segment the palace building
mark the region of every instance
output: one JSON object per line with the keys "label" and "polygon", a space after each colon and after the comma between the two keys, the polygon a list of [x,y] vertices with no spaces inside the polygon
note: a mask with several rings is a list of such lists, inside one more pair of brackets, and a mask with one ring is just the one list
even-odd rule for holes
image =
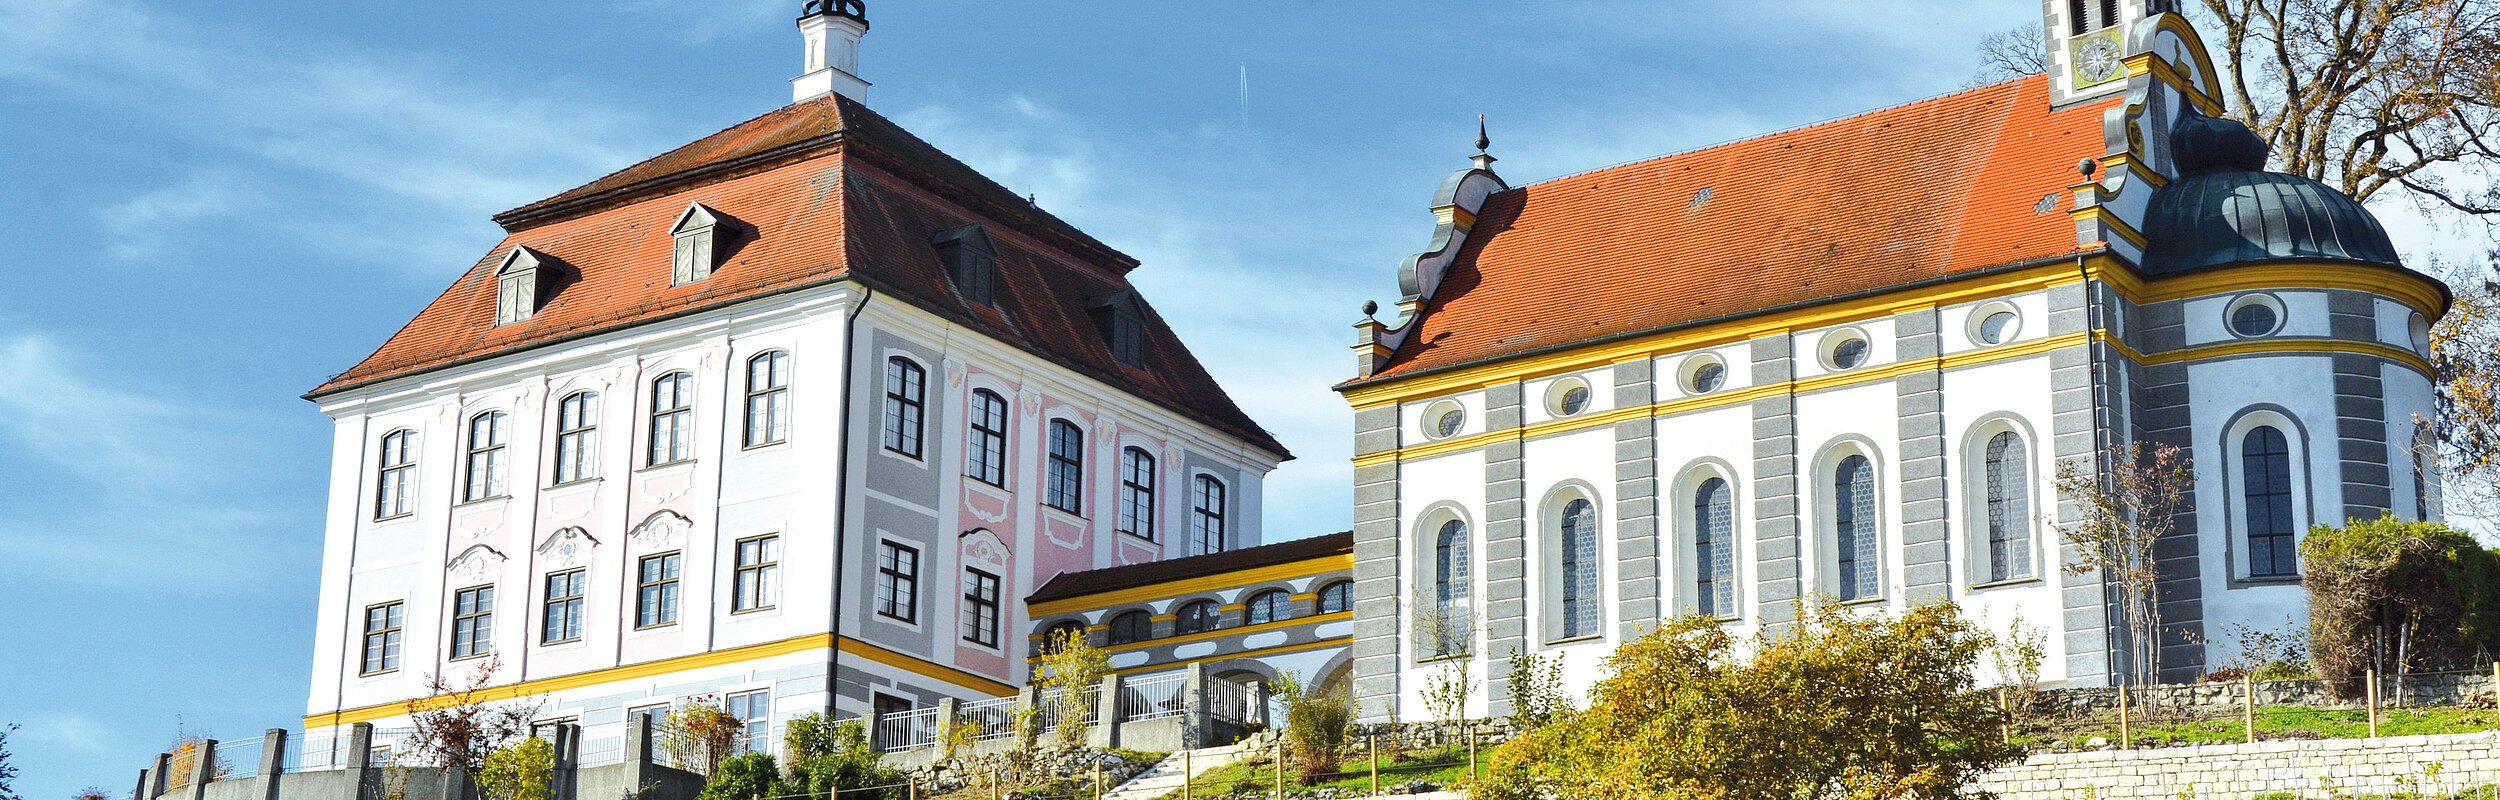
{"label": "palace building", "polygon": [[[2426,330],[2448,305],[2444,285],[2403,267],[2381,226],[2354,200],[2309,179],[2266,171],[2267,145],[2223,113],[2215,70],[2195,30],[2160,0],[2046,2],[2049,72],[1788,131],[1522,186],[1510,186],[1483,151],[1439,186],[1430,248],[1402,264],[1394,320],[1357,323],[1356,376],[1336,387],[1355,409],[1355,692],[1365,719],[1420,718],[1424,683],[1461,661],[1480,684],[1470,714],[1508,713],[1504,676],[1515,652],[1559,656],[1571,685],[1587,686],[1613,647],[1672,616],[1711,615],[1737,633],[1781,629],[1810,596],[1880,610],[1947,598],[1999,633],[2020,624],[2045,631],[2047,681],[2097,686],[2134,673],[2184,679],[2227,657],[2234,626],[2279,629],[2303,614],[2295,545],[2310,524],[2438,513],[2417,423],[2433,412]],[[2059,463],[2098,469],[2098,455],[2131,443],[2177,445],[2194,460],[2192,509],[2158,550],[2159,663],[2131,664],[2112,589],[2055,527],[2078,514],[2053,491]]]}
{"label": "palace building", "polygon": [[631,717],[707,697],[743,721],[742,747],[772,747],[782,721],[811,711],[853,716],[1016,695],[1029,674],[1027,595],[1061,575],[1260,546],[1263,477],[1290,454],[1227,396],[1126,278],[1140,264],[937,150],[863,104],[856,52],[869,24],[856,0],[808,3],[799,22],[807,58],[791,104],[561,194],[497,215],[508,235],[373,354],[306,395],[336,422],[306,757],[319,765],[353,722],[398,729],[435,675],[461,686],[492,665],[489,697],[536,697],[542,723],[578,725],[585,759],[614,757]]}

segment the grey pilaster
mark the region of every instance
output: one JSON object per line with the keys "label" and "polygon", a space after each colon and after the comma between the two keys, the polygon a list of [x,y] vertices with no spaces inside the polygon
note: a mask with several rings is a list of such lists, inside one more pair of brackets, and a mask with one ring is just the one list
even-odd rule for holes
{"label": "grey pilaster", "polygon": [[[1906,598],[1914,603],[1949,598],[1951,579],[1945,446],[1941,373],[1934,369],[1904,374],[1895,380],[1899,413],[1898,432],[1900,443],[1898,492],[1901,500],[1901,554]],[[1937,311],[1930,307],[1894,316],[1896,347],[1903,362],[1940,356],[1941,339]]]}
{"label": "grey pilaster", "polygon": [[[2083,345],[2059,349],[2050,353],[2052,413],[2048,447],[2057,464],[2075,464],[2088,471],[2097,470],[2099,451],[2106,433],[2106,398],[2100,395],[2094,363],[2116,358],[2115,351],[2094,341]],[[2062,618],[2053,624],[2062,640],[2068,678],[2081,686],[2110,681],[2111,610],[2102,572],[2070,573],[2061,567],[2086,561],[2085,554],[2062,536],[2056,536],[2058,560],[2051,579],[2061,581]],[[2050,336],[2069,334],[2106,326],[2094,317],[2084,284],[2055,287],[2047,292]],[[2079,519],[2081,510],[2062,495],[2056,499],[2057,520]],[[2101,312],[2115,311],[2104,303]]]}
{"label": "grey pilaster", "polygon": [[[2205,663],[2202,570],[2198,544],[2198,521],[2192,494],[2172,533],[2155,546],[2155,592],[2163,625],[2160,656],[2163,680],[2187,680],[2201,674]],[[2193,450],[2196,443],[2189,410],[2190,388],[2185,364],[2137,366],[2111,356],[2116,396],[2129,409],[2127,431],[2132,440]],[[2126,340],[2139,352],[2154,353],[2186,346],[2183,301],[2164,301],[2140,307],[2111,299],[2112,306],[2127,308],[2134,323]]]}
{"label": "grey pilaster", "polygon": [[[1531,565],[1524,478],[1524,443],[1516,438],[1490,443],[1483,450],[1486,461],[1486,520],[1481,579],[1487,595],[1477,621],[1486,649],[1483,655],[1486,676],[1506,675],[1512,650],[1526,650],[1531,635],[1525,576]],[[1491,430],[1514,429],[1523,419],[1523,388],[1515,382],[1486,389],[1487,423]],[[1511,713],[1506,681],[1486,681],[1489,712],[1496,717]]]}
{"label": "grey pilaster", "polygon": [[[1800,549],[1800,513],[1797,486],[1797,451],[1794,395],[1784,394],[1753,401],[1755,551],[1759,584],[1755,592],[1762,624],[1770,630],[1785,630],[1794,623],[1795,602],[1802,596]],[[1791,339],[1776,335],[1751,340],[1750,380],[1755,384],[1779,383],[1794,378]]]}
{"label": "grey pilaster", "polygon": [[[2359,354],[2334,354],[2332,359],[2337,421],[2336,433],[2343,503],[2342,515],[2348,519],[2374,519],[2388,511],[2392,505],[2389,457],[2389,428],[2380,360]],[[2329,292],[2330,328],[2335,339],[2376,341],[2376,303],[2370,295],[2346,291]],[[2328,525],[2342,520],[2317,520]]]}
{"label": "grey pilaster", "polygon": [[[1654,417],[1647,415],[1615,423],[1616,495],[1617,616],[1626,640],[1655,626],[1660,616],[1663,591],[1659,538],[1657,452]],[[1656,402],[1653,362],[1648,357],[1617,364],[1614,369],[1615,401],[1618,408],[1644,407]]]}
{"label": "grey pilaster", "polygon": [[[1399,693],[1403,599],[1399,591],[1399,567],[1402,550],[1399,519],[1399,465],[1395,460],[1354,468],[1354,639],[1351,656],[1354,697],[1359,718],[1368,722],[1386,722],[1394,716]],[[1393,404],[1356,411],[1357,456],[1391,450],[1398,445],[1398,408]]]}

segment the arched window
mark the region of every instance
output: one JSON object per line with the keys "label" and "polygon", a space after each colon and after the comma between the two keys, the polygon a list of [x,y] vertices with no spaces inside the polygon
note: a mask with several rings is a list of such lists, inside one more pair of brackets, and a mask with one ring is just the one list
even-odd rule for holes
{"label": "arched window", "polygon": [[1246,624],[1253,625],[1289,619],[1291,615],[1289,595],[1282,590],[1267,590],[1254,595],[1246,602],[1244,611]]}
{"label": "arched window", "polygon": [[654,466],[691,460],[691,402],[693,398],[691,375],[681,370],[662,375],[652,382],[647,463]]}
{"label": "arched window", "polygon": [[1327,614],[1351,611],[1353,596],[1353,582],[1349,580],[1341,580],[1329,584],[1320,589],[1317,595],[1318,614]]}
{"label": "arched window", "polygon": [[1193,555],[1221,552],[1226,549],[1226,487],[1222,482],[1211,476],[1201,475],[1194,479],[1192,522],[1192,535]]}
{"label": "arched window", "polygon": [[1471,626],[1470,613],[1471,554],[1467,526],[1460,520],[1452,519],[1440,526],[1435,538],[1434,550],[1433,613],[1428,632],[1434,655],[1448,655],[1465,652]]}
{"label": "arched window", "polygon": [[914,458],[921,457],[925,398],[925,369],[910,360],[897,356],[889,359],[886,372],[886,397],[882,443],[887,450]]}
{"label": "arched window", "polygon": [[1705,617],[1726,618],[1738,615],[1732,525],[1732,492],[1726,480],[1712,476],[1698,486],[1693,496],[1696,597],[1695,612]]}
{"label": "arched window", "polygon": [[789,393],[787,384],[789,355],[784,351],[770,350],[752,357],[748,362],[745,409],[744,446],[755,447],[782,442],[786,439],[789,410]]}
{"label": "arched window", "polygon": [[2273,426],[2257,426],[2244,435],[2242,448],[2243,496],[2247,520],[2247,538],[2252,577],[2279,577],[2297,575],[2298,557],[2294,547],[2295,524],[2289,444],[2283,433]]}
{"label": "arched window", "polygon": [[1147,612],[1140,610],[1132,610],[1114,616],[1109,624],[1109,639],[1112,644],[1134,643],[1151,638],[1151,617]]}
{"label": "arched window", "polygon": [[1574,498],[1566,504],[1561,515],[1558,533],[1561,637],[1569,639],[1598,633],[1600,614],[1600,597],[1596,514],[1592,503],[1585,499]]}
{"label": "arched window", "polygon": [[1084,641],[1084,625],[1075,621],[1064,621],[1054,624],[1045,630],[1040,647],[1044,653],[1055,653],[1060,651],[1071,641]]}
{"label": "arched window", "polygon": [[1065,420],[1052,420],[1049,426],[1048,459],[1045,492],[1045,504],[1072,513],[1082,513],[1082,503],[1084,434],[1075,424]]}
{"label": "arched window", "polygon": [[552,482],[559,485],[595,477],[597,473],[597,436],[598,396],[595,392],[581,391],[566,396],[559,402],[557,419]]}
{"label": "arched window", "polygon": [[462,498],[464,502],[500,497],[505,494],[504,471],[505,440],[507,415],[500,411],[489,411],[472,416],[468,424],[465,465],[466,479]]}
{"label": "arched window", "polygon": [[1006,478],[1008,409],[1006,401],[999,394],[980,388],[972,393],[971,414],[972,435],[967,454],[967,475],[990,485],[1004,487]]}
{"label": "arched window", "polygon": [[1878,591],[1879,562],[1873,468],[1864,456],[1852,454],[1842,459],[1833,472],[1833,511],[1837,593],[1842,602],[1876,597]]}
{"label": "arched window", "polygon": [[413,431],[397,430],[384,435],[379,443],[375,509],[375,519],[385,519],[412,513],[415,490],[416,466]]}
{"label": "arched window", "polygon": [[1993,582],[2032,577],[2031,543],[2033,530],[2027,448],[2020,436],[2012,431],[2000,431],[1991,437],[1985,446],[1983,467],[1989,576]]}
{"label": "arched window", "polygon": [[1155,489],[1156,467],[1155,459],[1140,448],[1126,447],[1121,452],[1121,489],[1117,531],[1150,540],[1156,539],[1155,520]]}
{"label": "arched window", "polygon": [[1176,634],[1186,634],[1199,633],[1218,629],[1221,625],[1220,612],[1216,603],[1210,600],[1198,600],[1182,605],[1176,614]]}
{"label": "arched window", "polygon": [[2429,462],[2433,451],[2432,430],[2417,424],[2410,449],[2410,469],[2416,514],[2414,519],[2425,521],[2430,519],[2431,500]]}

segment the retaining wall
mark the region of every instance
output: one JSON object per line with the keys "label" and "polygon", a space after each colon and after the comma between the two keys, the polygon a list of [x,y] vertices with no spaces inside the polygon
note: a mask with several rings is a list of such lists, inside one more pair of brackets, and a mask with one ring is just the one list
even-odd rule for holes
{"label": "retaining wall", "polygon": [[2306,740],[2031,755],[2021,764],[1988,772],[1977,785],[2008,800],[2188,800],[2195,798],[2246,800],[2258,795],[2285,791],[2306,798],[2414,793],[2436,796],[2488,784],[2500,784],[2500,732],[2358,739]]}

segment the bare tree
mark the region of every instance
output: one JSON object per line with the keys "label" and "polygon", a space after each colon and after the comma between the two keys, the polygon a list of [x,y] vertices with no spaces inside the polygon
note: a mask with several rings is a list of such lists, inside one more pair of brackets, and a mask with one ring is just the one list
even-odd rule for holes
{"label": "bare tree", "polygon": [[2023,76],[2044,73],[2048,67],[2048,58],[2041,23],[2031,24],[1986,36],[1978,47],[1981,63],[1980,70],[1970,84],[1975,86]]}
{"label": "bare tree", "polygon": [[499,656],[480,662],[468,680],[458,684],[440,675],[428,676],[428,695],[406,703],[415,731],[409,753],[426,766],[478,769],[487,754],[527,733],[529,722],[538,710],[536,705],[490,704],[487,688],[500,663]]}
{"label": "bare tree", "polygon": [[2109,446],[2099,457],[2101,464],[2072,460],[2059,463],[2056,481],[2058,492],[2078,508],[2078,517],[2059,523],[2059,531],[2081,551],[2082,560],[2065,568],[2076,575],[2100,570],[2117,590],[2121,620],[2128,635],[2126,663],[2121,674],[2130,683],[2148,683],[2158,677],[2161,623],[2157,593],[2156,544],[2175,531],[2194,485],[2194,473],[2186,450],[2172,445],[2133,443]]}
{"label": "bare tree", "polygon": [[18,768],[10,763],[10,755],[7,745],[8,736],[18,728],[15,723],[0,725],[0,800],[23,800],[14,788],[14,782],[19,772]]}
{"label": "bare tree", "polygon": [[2455,269],[2443,277],[2452,288],[2453,306],[2429,332],[2429,357],[2439,379],[2435,389],[2436,418],[2414,419],[2412,431],[2390,431],[2390,436],[2405,435],[2409,441],[2417,480],[2434,481],[2442,490],[2425,498],[2426,510],[2436,512],[2446,506],[2485,519],[2500,511],[2500,286],[2489,277],[2469,275]]}

